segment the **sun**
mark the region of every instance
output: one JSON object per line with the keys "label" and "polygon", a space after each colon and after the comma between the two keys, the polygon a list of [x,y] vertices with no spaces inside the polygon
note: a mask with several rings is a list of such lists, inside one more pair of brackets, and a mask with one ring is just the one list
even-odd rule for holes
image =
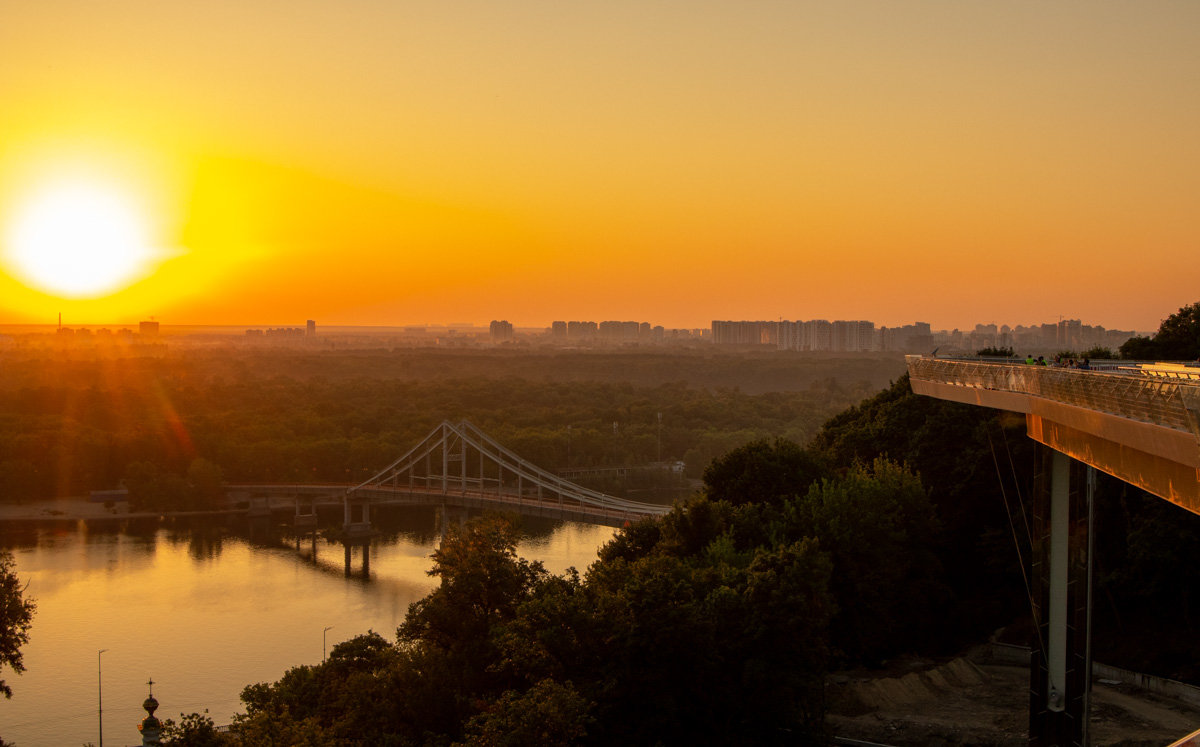
{"label": "sun", "polygon": [[6,268],[26,284],[44,292],[70,298],[94,298],[111,294],[126,287],[153,272],[158,255],[151,245],[146,221],[132,198],[117,187],[88,181],[74,181],[48,185],[35,193],[16,210],[0,253]]}

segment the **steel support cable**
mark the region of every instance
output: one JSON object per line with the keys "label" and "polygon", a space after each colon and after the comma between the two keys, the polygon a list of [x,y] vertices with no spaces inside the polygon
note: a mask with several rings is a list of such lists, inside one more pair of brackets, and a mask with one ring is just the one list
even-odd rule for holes
{"label": "steel support cable", "polygon": [[[358,491],[378,488],[377,484],[413,468],[415,464],[438,448],[449,449],[456,443],[465,443],[473,447],[492,462],[560,497],[573,500],[582,506],[587,505],[628,513],[647,514],[662,514],[669,511],[669,507],[622,499],[582,487],[552,474],[529,462],[497,442],[467,420],[456,424],[444,421],[407,452],[370,478],[346,491],[347,497]],[[425,480],[439,476],[424,475]]]}
{"label": "steel support cable", "polygon": [[498,454],[492,458],[500,462],[502,457],[517,468],[509,467],[513,472],[524,470],[524,476],[550,489],[564,489],[567,495],[583,503],[590,503],[615,508],[666,513],[670,508],[615,497],[577,485],[561,478],[531,463],[508,449],[468,421],[463,421],[458,425],[465,431],[469,431]]}
{"label": "steel support cable", "polygon": [[1033,541],[1031,528],[1020,489],[1020,480],[1015,468],[1015,461],[1012,456],[1006,437],[1003,437],[1003,431],[1001,431],[1002,441],[1005,447],[1007,457],[1014,480],[1014,489],[1021,513],[1029,544],[1032,548]]}
{"label": "steel support cable", "polygon": [[[1042,634],[1038,610],[1033,598],[1032,591],[1019,544],[1019,539],[1012,516],[1011,510],[1006,493],[1001,472],[990,431],[988,428],[987,433],[989,444],[999,483],[1002,497],[1005,507],[1015,548],[1017,553],[1022,576],[1037,635],[1039,650],[1044,658],[1047,654],[1047,649]],[[1055,687],[1056,683],[1051,682],[1051,688]]]}

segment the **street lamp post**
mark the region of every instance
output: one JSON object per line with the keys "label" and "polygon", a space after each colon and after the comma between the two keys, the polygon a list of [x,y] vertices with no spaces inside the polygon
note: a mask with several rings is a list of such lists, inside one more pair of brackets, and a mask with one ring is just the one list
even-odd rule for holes
{"label": "street lamp post", "polygon": [[322,659],[322,663],[325,663],[326,659],[326,632],[335,626],[326,626],[323,630],[323,642]]}
{"label": "street lamp post", "polygon": [[102,703],[102,655],[108,649],[102,649],[98,651],[98,718],[99,740],[99,747],[103,747]]}

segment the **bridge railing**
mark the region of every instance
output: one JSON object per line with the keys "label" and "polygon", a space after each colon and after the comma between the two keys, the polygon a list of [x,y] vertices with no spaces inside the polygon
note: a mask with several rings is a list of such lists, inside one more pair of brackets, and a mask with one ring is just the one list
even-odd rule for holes
{"label": "bridge railing", "polygon": [[965,359],[945,359],[911,355],[905,359],[911,378],[935,383],[1025,394],[1079,407],[1191,433],[1200,439],[1200,381],[1188,367],[1159,364],[1155,366],[1123,368],[1119,372],[1103,370],[1084,370]]}

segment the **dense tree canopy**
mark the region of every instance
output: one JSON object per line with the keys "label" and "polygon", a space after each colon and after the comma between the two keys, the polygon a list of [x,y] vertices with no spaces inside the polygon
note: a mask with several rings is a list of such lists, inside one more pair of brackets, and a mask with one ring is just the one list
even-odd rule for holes
{"label": "dense tree canopy", "polygon": [[[56,357],[44,352],[21,357],[8,353],[0,386],[0,501],[11,502],[80,494],[125,483],[145,496],[148,509],[165,500],[182,508],[203,505],[205,477],[217,474],[232,482],[355,482],[366,478],[414,445],[442,420],[467,418],[528,460],[548,469],[644,464],[681,459],[695,478],[713,458],[752,440],[780,436],[805,443],[831,415],[873,390],[869,381],[902,365],[894,359],[812,360],[799,357],[667,356],[656,353],[523,355],[414,351],[290,352],[229,349],[117,356]],[[740,369],[744,388],[723,385]]]}
{"label": "dense tree canopy", "polygon": [[[25,589],[16,574],[12,554],[0,551],[0,666],[7,666],[17,673],[24,671],[23,657],[20,649],[28,640],[33,614],[36,607],[32,600],[24,596]],[[0,678],[0,691],[7,699],[12,697],[11,687]]]}
{"label": "dense tree canopy", "polygon": [[1200,301],[1181,308],[1164,320],[1153,337],[1133,337],[1120,347],[1121,358],[1133,360],[1177,360],[1194,361],[1200,359]]}
{"label": "dense tree canopy", "polygon": [[724,500],[734,504],[749,502],[778,501],[807,491],[809,485],[826,473],[818,457],[792,441],[778,439],[773,442],[758,440],[737,448],[710,463],[702,475],[706,493],[712,500]]}

